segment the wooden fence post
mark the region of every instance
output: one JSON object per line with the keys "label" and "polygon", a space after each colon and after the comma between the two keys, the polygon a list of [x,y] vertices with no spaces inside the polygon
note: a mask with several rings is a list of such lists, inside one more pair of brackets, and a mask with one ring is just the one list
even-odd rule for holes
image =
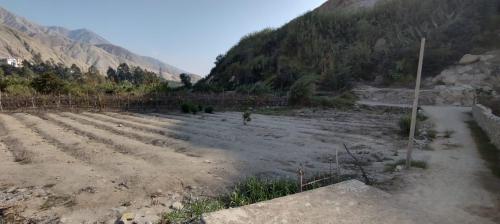
{"label": "wooden fence post", "polygon": [[303,190],[303,184],[304,172],[302,164],[301,163],[298,171],[299,181],[299,189],[298,187],[299,192],[302,192]]}
{"label": "wooden fence post", "polygon": [[407,153],[406,164],[406,168],[409,169],[411,168],[412,154],[414,137],[415,133],[416,122],[419,97],[420,90],[421,78],[422,69],[426,38],[422,38],[421,43],[420,53],[419,60],[417,75],[416,85],[415,90],[415,98],[413,104],[412,112],[411,123],[409,138]]}
{"label": "wooden fence post", "polygon": [[2,93],[0,89],[0,111],[3,112],[2,98]]}
{"label": "wooden fence post", "polygon": [[341,175],[341,169],[338,157],[338,149],[336,148],[335,156],[336,160],[337,177],[338,181],[340,181]]}
{"label": "wooden fence post", "polygon": [[34,101],[34,97],[32,94],[31,99],[32,105],[32,109],[36,109],[35,102]]}

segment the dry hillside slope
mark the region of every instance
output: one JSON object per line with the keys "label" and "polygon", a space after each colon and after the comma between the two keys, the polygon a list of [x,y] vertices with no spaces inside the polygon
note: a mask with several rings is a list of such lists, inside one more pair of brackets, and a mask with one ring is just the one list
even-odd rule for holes
{"label": "dry hillside slope", "polygon": [[[153,58],[138,55],[123,48],[112,44],[104,38],[87,29],[83,29],[71,30],[61,27],[52,26],[48,27],[39,25],[16,15],[0,7],[0,51],[0,58],[12,56],[30,60],[39,52],[44,60],[52,60],[56,63],[63,63],[69,66],[74,63],[85,70],[94,64],[104,75],[109,66],[115,68],[121,63],[126,63],[133,66],[139,66],[150,71],[159,72],[161,67],[163,77],[168,80],[179,81],[178,74],[186,72],[180,69]],[[192,75],[192,80],[197,81],[200,76]]]}

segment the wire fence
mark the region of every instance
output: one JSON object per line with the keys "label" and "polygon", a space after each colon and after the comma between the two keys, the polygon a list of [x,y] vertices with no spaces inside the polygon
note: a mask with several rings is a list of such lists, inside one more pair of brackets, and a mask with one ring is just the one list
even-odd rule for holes
{"label": "wire fence", "polygon": [[209,106],[215,107],[218,110],[241,109],[251,107],[255,108],[270,107],[279,107],[288,105],[288,99],[286,96],[264,95],[260,96],[235,94],[156,94],[140,96],[132,95],[109,95],[111,94],[74,96],[75,95],[43,95],[19,96],[4,94],[0,94],[0,110],[5,112],[43,111],[47,110],[68,111],[160,111],[178,110],[182,104],[189,102],[196,105]]}
{"label": "wire fence", "polygon": [[[354,176],[348,175],[342,175],[342,169],[341,162],[339,158],[339,153],[338,149],[335,149],[334,154],[329,155],[328,159],[329,165],[329,170],[318,174],[309,175],[308,179],[304,167],[301,163],[297,172],[298,180],[298,188],[299,192],[323,186],[334,184],[345,180],[354,178]],[[364,183],[368,185],[372,184],[371,178],[369,177],[362,164],[358,159],[349,149],[345,143],[344,148],[348,156],[352,158],[354,162],[354,164],[359,170],[360,175]]]}

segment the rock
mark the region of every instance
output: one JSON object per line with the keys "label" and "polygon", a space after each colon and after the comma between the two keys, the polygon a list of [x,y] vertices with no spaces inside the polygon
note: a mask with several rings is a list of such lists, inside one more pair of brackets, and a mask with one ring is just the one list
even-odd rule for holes
{"label": "rock", "polygon": [[16,187],[12,187],[8,189],[7,189],[6,193],[14,193],[15,192],[17,188]]}
{"label": "rock", "polygon": [[465,65],[474,63],[479,61],[482,58],[478,55],[465,54],[459,62],[460,65]]}
{"label": "rock", "polygon": [[119,223],[127,224],[129,223],[133,223],[134,220],[136,216],[134,213],[124,213],[119,220]]}
{"label": "rock", "polygon": [[120,206],[120,207],[110,209],[114,212],[115,212],[116,215],[123,214],[127,209],[128,208],[124,206]]}
{"label": "rock", "polygon": [[397,167],[396,165],[395,172],[399,172],[403,171],[404,167],[402,165],[398,165]]}
{"label": "rock", "polygon": [[123,125],[122,124],[118,124],[118,127],[123,127]]}
{"label": "rock", "polygon": [[175,210],[182,210],[184,206],[183,205],[181,202],[177,201],[173,203],[170,207]]}

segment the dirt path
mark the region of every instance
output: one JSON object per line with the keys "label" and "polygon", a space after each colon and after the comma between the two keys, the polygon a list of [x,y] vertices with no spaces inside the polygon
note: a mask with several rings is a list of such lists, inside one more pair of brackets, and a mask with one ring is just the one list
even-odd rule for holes
{"label": "dirt path", "polygon": [[423,152],[423,157],[428,159],[429,169],[422,173],[410,173],[403,188],[398,192],[393,192],[397,198],[408,204],[422,209],[441,223],[500,223],[500,186],[500,180],[493,175],[480,157],[477,147],[465,122],[470,119],[470,108],[446,107],[424,107],[425,111],[435,123],[438,134],[449,130],[453,133],[450,138],[438,137],[431,145],[434,150]]}

